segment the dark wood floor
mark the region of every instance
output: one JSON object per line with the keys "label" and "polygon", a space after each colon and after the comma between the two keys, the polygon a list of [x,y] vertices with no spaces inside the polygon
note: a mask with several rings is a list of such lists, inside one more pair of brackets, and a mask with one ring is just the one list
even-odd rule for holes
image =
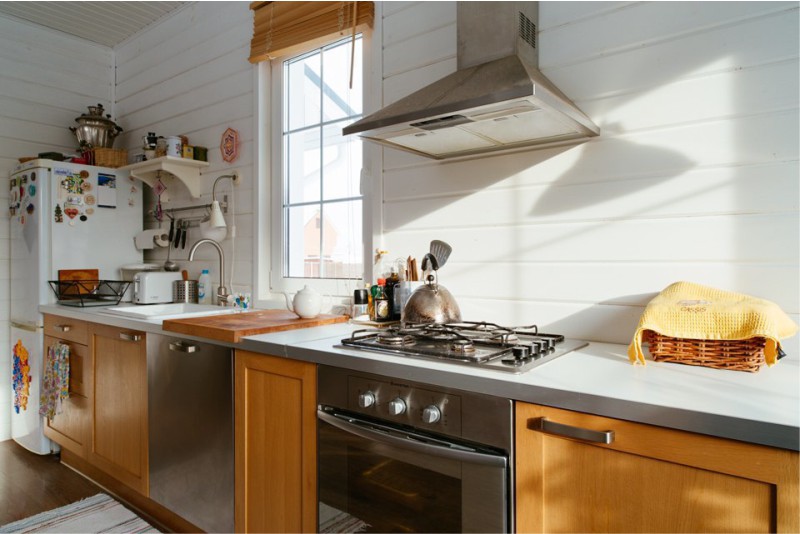
{"label": "dark wood floor", "polygon": [[0,441],[0,526],[35,514],[62,506],[102,492],[104,490],[60,463],[58,455],[42,456],[29,452],[12,440]]}

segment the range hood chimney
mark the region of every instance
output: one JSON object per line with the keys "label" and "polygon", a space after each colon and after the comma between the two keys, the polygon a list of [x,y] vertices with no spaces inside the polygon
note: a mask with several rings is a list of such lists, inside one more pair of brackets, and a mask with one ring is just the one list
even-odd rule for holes
{"label": "range hood chimney", "polygon": [[520,147],[577,143],[599,134],[599,128],[538,70],[537,28],[538,22],[538,2],[457,2],[458,71],[344,128],[343,135],[358,134],[364,139],[436,159],[442,159]]}

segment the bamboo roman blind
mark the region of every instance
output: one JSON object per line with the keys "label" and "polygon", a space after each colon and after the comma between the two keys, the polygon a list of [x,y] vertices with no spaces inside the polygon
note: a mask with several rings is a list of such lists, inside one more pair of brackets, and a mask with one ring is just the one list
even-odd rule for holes
{"label": "bamboo roman blind", "polygon": [[354,18],[356,31],[373,25],[374,5],[371,1],[310,2],[275,1],[273,2],[251,2],[250,7],[254,12],[254,27],[249,62],[255,63],[302,51],[314,46],[320,46],[333,40],[354,33]]}

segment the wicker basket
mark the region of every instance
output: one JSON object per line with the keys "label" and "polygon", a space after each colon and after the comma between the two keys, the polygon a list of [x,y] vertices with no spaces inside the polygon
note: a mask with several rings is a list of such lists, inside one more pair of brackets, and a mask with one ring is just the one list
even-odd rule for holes
{"label": "wicker basket", "polygon": [[766,342],[765,338],[759,337],[743,340],[702,340],[668,337],[647,329],[643,336],[643,341],[649,343],[649,350],[654,360],[723,369],[751,372],[757,372],[765,363],[764,349]]}
{"label": "wicker basket", "polygon": [[127,149],[96,148],[92,150],[94,158],[93,165],[104,167],[115,168],[121,167],[127,165]]}

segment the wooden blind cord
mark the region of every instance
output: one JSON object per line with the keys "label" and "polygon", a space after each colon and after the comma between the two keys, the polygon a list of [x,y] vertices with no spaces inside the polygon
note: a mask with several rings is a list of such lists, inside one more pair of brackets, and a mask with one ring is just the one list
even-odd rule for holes
{"label": "wooden blind cord", "polygon": [[353,5],[352,33],[351,52],[351,57],[350,72],[349,87],[352,91],[353,86],[354,66],[355,45],[356,35],[357,12],[358,12],[357,0],[353,0]]}

